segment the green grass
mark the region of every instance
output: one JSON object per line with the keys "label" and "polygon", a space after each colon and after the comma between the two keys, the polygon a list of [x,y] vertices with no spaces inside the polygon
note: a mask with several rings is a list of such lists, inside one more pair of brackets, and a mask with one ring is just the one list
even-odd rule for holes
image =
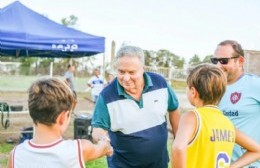
{"label": "green grass", "polygon": [[[43,77],[44,76],[0,76],[0,90],[3,91],[27,91],[31,84],[36,80]],[[87,82],[88,78],[75,78],[76,88],[77,91],[80,92],[84,92],[87,87]],[[186,86],[186,82],[184,81],[178,81],[174,80],[172,81],[171,82],[171,86],[176,90],[185,90]],[[59,78],[63,79],[65,78],[61,76]]]}
{"label": "green grass", "polygon": [[8,153],[13,149],[14,145],[10,144],[0,144],[0,151],[1,155],[3,153]]}
{"label": "green grass", "polygon": [[7,164],[8,159],[10,151],[13,149],[14,145],[10,144],[0,144],[0,167],[5,167]]}
{"label": "green grass", "polygon": [[107,164],[106,157],[101,157],[103,158],[99,158],[99,159],[88,162],[85,163],[87,164],[85,164],[87,168],[107,168],[108,167]]}
{"label": "green grass", "polygon": [[[43,76],[0,76],[0,90],[3,91],[27,91],[31,84],[36,80],[45,77]],[[87,87],[87,78],[75,78],[76,88],[77,91],[83,92]],[[65,78],[61,76],[58,78],[64,79],[66,79]],[[44,76],[47,77],[49,76]]]}

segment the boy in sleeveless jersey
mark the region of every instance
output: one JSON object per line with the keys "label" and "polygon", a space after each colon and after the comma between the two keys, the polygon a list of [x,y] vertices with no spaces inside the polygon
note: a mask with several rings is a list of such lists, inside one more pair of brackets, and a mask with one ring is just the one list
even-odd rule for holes
{"label": "boy in sleeveless jersey", "polygon": [[30,115],[34,123],[34,134],[33,139],[25,141],[14,148],[10,155],[7,167],[9,168],[13,167],[26,168],[30,167],[45,168],[85,168],[85,161],[89,161],[105,155],[111,155],[113,151],[108,140],[104,138],[100,140],[97,144],[93,144],[88,140],[81,139],[73,140],[63,140],[62,135],[67,128],[70,121],[71,116],[76,104],[76,100],[71,89],[61,80],[53,78],[42,79],[33,83],[29,89],[28,107]]}
{"label": "boy in sleeveless jersey", "polygon": [[[230,167],[234,168],[238,167],[242,167],[251,163],[260,158],[260,145],[255,142],[235,128],[231,121],[216,107],[225,92],[226,84],[226,78],[223,72],[215,66],[207,64],[202,64],[191,70],[187,80],[187,96],[190,102],[196,108],[183,114],[180,120],[175,140],[172,145],[172,167],[175,168],[209,168]],[[230,163],[233,148],[235,143],[237,143],[246,149],[248,151],[241,157],[230,165]]]}

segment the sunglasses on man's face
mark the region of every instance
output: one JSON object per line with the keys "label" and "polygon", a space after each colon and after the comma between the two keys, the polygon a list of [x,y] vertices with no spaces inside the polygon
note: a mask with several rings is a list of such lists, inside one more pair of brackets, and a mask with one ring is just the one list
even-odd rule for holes
{"label": "sunglasses on man's face", "polygon": [[233,56],[235,57],[225,58],[211,58],[211,62],[214,64],[218,64],[216,63],[220,62],[220,64],[225,64],[223,65],[228,64],[229,59],[234,59],[240,57],[238,56]]}

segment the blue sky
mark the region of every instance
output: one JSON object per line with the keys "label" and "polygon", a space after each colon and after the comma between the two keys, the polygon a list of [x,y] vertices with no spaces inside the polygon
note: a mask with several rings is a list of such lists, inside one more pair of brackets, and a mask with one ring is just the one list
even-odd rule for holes
{"label": "blue sky", "polygon": [[[230,39],[236,40],[241,43],[244,49],[260,50],[260,0],[20,0],[24,5],[41,14],[48,16],[50,19],[60,23],[61,19],[69,16],[72,14],[78,17],[77,25],[74,28],[88,33],[106,37],[106,55],[110,55],[111,40],[116,40],[117,50],[124,41],[129,44],[137,45],[147,50],[153,50],[166,49],[184,58],[188,61],[194,54],[198,54],[201,58],[214,52],[216,46],[221,40]],[[0,0],[0,8],[2,8],[15,0]]]}

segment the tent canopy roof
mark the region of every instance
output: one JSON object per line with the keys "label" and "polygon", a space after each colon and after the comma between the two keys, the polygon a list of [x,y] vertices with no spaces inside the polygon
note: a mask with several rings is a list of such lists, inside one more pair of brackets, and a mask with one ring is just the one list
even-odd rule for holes
{"label": "tent canopy roof", "polygon": [[47,57],[80,57],[89,56],[100,53],[104,52],[105,38],[85,33],[65,26],[57,23],[39,14],[28,8],[22,4],[18,0],[5,7],[0,10],[0,56],[24,56]]}

